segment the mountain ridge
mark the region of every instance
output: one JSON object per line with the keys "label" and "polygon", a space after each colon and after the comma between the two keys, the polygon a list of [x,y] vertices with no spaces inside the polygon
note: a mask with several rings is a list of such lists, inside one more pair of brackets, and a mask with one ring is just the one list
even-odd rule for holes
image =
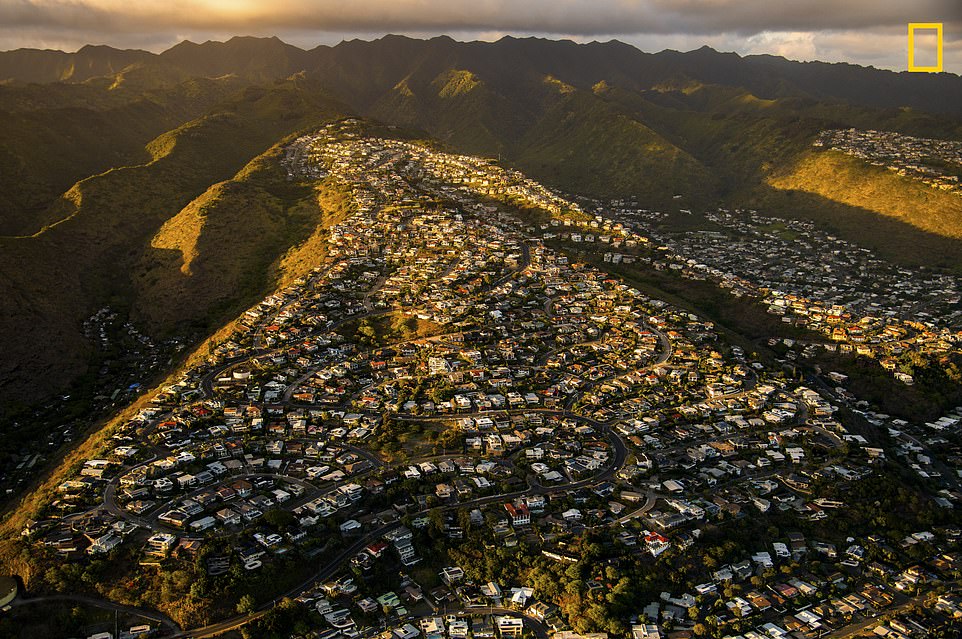
{"label": "mountain ridge", "polygon": [[[685,53],[668,49],[652,54],[618,40],[580,44],[571,41],[505,36],[496,42],[476,41],[463,42],[442,36],[424,40],[392,34],[373,40],[345,40],[336,45],[303,49],[274,37],[236,36],[224,42],[210,40],[200,44],[185,40],[159,53],[88,45],[73,53],[52,50],[20,49],[0,53],[0,82],[35,82],[84,81],[100,75],[118,72],[133,62],[170,61],[193,73],[223,75],[227,63],[250,79],[280,79],[299,71],[320,72],[333,60],[365,50],[389,49],[403,57],[414,49],[441,47],[474,53],[508,51],[530,55],[534,49],[546,49],[573,68],[590,64],[597,68],[600,53],[619,58],[610,61],[605,71],[639,74],[635,79],[640,86],[679,72],[701,82],[710,77],[716,83],[730,83],[751,88],[760,95],[780,91],[780,81],[796,92],[815,90],[826,74],[832,76],[830,91],[822,86],[816,95],[871,106],[911,106],[936,105],[936,112],[962,113],[962,77],[952,73],[920,74],[879,69],[842,62],[796,61],[768,54],[742,56],[732,52],[721,52],[706,46]],[[572,61],[564,56],[578,51],[581,62]],[[813,79],[813,74],[823,76],[820,80]]]}

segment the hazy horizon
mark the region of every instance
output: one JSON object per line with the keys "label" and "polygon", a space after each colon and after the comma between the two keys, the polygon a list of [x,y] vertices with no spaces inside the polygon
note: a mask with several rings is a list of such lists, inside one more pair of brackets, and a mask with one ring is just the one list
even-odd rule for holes
{"label": "hazy horizon", "polygon": [[[167,45],[152,47],[118,46],[105,42],[89,42],[73,47],[17,47],[10,49],[0,49],[0,53],[17,50],[55,51],[70,54],[77,53],[87,47],[108,47],[118,50],[140,50],[155,54],[160,54],[183,43],[204,44],[209,42],[224,43],[236,38],[270,39],[275,38],[288,45],[307,51],[321,46],[334,47],[343,43],[355,41],[371,42],[393,36],[407,37],[420,40],[447,37],[462,43],[480,42],[490,44],[495,43],[504,38],[524,39],[529,38],[558,42],[567,41],[581,45],[617,42],[631,46],[644,53],[655,54],[672,51],[682,53],[689,53],[705,47],[709,48],[723,54],[733,54],[743,57],[766,55],[777,56],[793,62],[820,62],[830,64],[849,64],[896,72],[904,72],[906,68],[893,68],[844,60],[803,59],[780,53],[763,51],[745,52],[721,49],[707,42],[701,44],[693,43],[688,47],[664,47],[657,49],[650,49],[618,37],[591,39],[581,39],[559,36],[502,34],[495,38],[486,39],[463,37],[459,38],[445,33],[425,34],[388,33],[369,35],[345,36],[334,41],[302,42],[294,41],[275,35],[257,35],[241,33],[208,38],[185,38]],[[946,68],[944,72],[962,77],[962,67],[957,71]],[[924,57],[920,57],[919,64],[928,64]]]}
{"label": "hazy horizon", "polygon": [[[297,47],[331,46],[348,39],[372,40],[391,33],[424,39],[445,34],[459,41],[495,41],[506,35],[565,39],[580,42],[617,40],[651,53],[665,50],[690,51],[706,45],[720,51],[743,55],[770,54],[800,61],[843,62],[897,71],[907,69],[907,22],[942,22],[944,26],[944,70],[962,74],[962,4],[944,0],[922,0],[910,4],[896,0],[860,0],[841,4],[828,0],[809,0],[774,4],[760,0],[630,0],[611,2],[533,0],[521,4],[498,0],[480,3],[434,0],[372,0],[347,7],[329,0],[278,0],[267,7],[251,0],[224,2],[217,0],[124,3],[117,0],[0,0],[0,50],[30,48],[75,51],[87,44],[160,52],[182,41],[226,40],[234,36],[276,37]],[[934,36],[917,36],[917,56],[924,65],[926,53],[934,48]]]}

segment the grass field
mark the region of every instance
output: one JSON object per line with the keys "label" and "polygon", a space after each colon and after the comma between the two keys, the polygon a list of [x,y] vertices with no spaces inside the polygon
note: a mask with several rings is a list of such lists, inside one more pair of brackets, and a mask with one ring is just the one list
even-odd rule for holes
{"label": "grass field", "polygon": [[417,339],[443,334],[447,330],[445,326],[435,322],[397,311],[389,311],[385,313],[347,322],[338,329],[339,333],[347,337],[357,339],[366,346],[373,347],[381,347]]}

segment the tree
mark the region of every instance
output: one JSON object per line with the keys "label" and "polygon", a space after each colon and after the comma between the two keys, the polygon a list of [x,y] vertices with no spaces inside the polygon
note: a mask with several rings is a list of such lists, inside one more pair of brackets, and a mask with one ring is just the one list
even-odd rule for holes
{"label": "tree", "polygon": [[240,599],[236,607],[238,614],[249,614],[255,609],[255,599],[249,594],[245,594]]}
{"label": "tree", "polygon": [[282,509],[270,509],[264,515],[264,521],[278,529],[283,530],[290,526],[294,523],[295,519],[294,515],[290,512]]}
{"label": "tree", "polygon": [[443,431],[438,438],[438,442],[444,450],[460,448],[463,442],[461,433],[458,429],[450,428]]}

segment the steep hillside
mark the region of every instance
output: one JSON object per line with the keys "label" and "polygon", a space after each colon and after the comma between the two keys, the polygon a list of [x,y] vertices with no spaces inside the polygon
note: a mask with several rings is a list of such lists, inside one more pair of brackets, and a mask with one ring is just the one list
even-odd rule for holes
{"label": "steep hillside", "polygon": [[[469,153],[494,156],[562,189],[600,195],[635,195],[657,204],[666,204],[675,193],[684,192],[708,199],[714,192],[716,182],[694,157],[657,133],[627,109],[598,95],[591,87],[582,90],[554,76],[524,66],[498,69],[484,62],[463,61],[468,68],[458,68],[455,60],[438,70],[440,57],[430,57],[419,64],[364,110],[366,114],[402,126],[422,129],[453,147]],[[451,48],[456,57],[459,51],[453,41],[430,42],[437,48]]]}
{"label": "steep hillside", "polygon": [[[6,124],[0,131],[0,235],[29,235],[55,220],[50,218],[50,203],[78,180],[114,167],[140,163],[149,160],[143,146],[157,135],[196,117],[241,88],[242,84],[232,77],[221,80],[196,79],[181,81],[170,86],[144,90],[133,81],[113,88],[94,85],[51,85],[47,90],[37,85],[0,87],[0,116]],[[112,83],[121,82],[123,73],[113,77]]]}
{"label": "steep hillside", "polygon": [[309,67],[312,61],[309,52],[285,43],[276,38],[235,37],[225,42],[208,41],[200,45],[186,40],[159,55],[159,61],[180,69],[192,77],[217,77],[227,75],[235,75],[249,80],[263,82],[285,77]]}
{"label": "steep hillside", "polygon": [[716,181],[706,167],[684,150],[673,144],[640,121],[602,101],[591,93],[576,91],[549,109],[520,141],[512,158],[517,165],[544,181],[577,192],[617,195],[634,195],[654,205],[665,205],[677,194],[686,194],[700,201],[714,194]]}
{"label": "steep hillside", "polygon": [[726,194],[765,179],[771,171],[793,164],[799,155],[808,151],[818,131],[834,128],[873,128],[917,135],[924,133],[941,138],[962,139],[962,123],[956,118],[937,116],[909,109],[883,110],[797,98],[764,99],[744,89],[694,82],[682,82],[638,92],[607,86],[596,91],[607,99],[617,104],[707,165],[725,183]]}
{"label": "steep hillside", "polygon": [[171,65],[192,76],[217,77],[228,73],[259,81],[280,79],[302,70],[319,74],[343,98],[357,99],[364,108],[414,70],[431,61],[487,75],[493,71],[510,82],[519,77],[551,75],[583,90],[601,81],[631,90],[642,90],[681,80],[743,88],[764,99],[799,97],[878,108],[908,107],[931,112],[962,115],[962,81],[958,75],[898,73],[848,64],[790,61],[773,55],[741,56],[704,47],[685,53],[669,50],[651,54],[617,41],[579,45],[569,41],[506,37],[496,42],[457,42],[445,36],[420,41],[400,36],[387,36],[371,42],[350,40],[333,47],[322,46],[306,51],[272,38],[235,37],[226,42],[182,43],[161,54],[87,46],[74,53],[23,49],[0,53],[0,82],[79,82],[100,76],[114,74],[135,63]]}
{"label": "steep hillside", "polygon": [[283,143],[279,143],[252,161],[231,179],[214,185],[165,222],[153,237],[134,270],[133,279],[138,292],[133,316],[153,331],[181,327],[206,329],[237,315],[239,311],[283,282],[304,274],[323,257],[322,240],[331,224],[343,217],[344,196],[331,184],[320,187],[289,182],[280,161]]}
{"label": "steep hillside", "polygon": [[[269,88],[251,88],[213,112],[158,137],[146,147],[152,159],[145,164],[114,169],[81,181],[53,206],[49,217],[64,220],[29,238],[0,238],[0,270],[4,295],[0,300],[0,346],[6,354],[0,365],[0,398],[17,403],[33,401],[56,391],[83,371],[87,346],[79,330],[82,320],[110,299],[125,308],[137,303],[140,280],[131,276],[142,255],[164,223],[214,184],[228,178],[282,137],[336,116],[341,108],[324,96],[303,90],[291,81]],[[173,327],[168,323],[172,313],[153,324],[160,331]],[[234,291],[239,299],[247,291]]]}
{"label": "steep hillside", "polygon": [[[102,89],[95,101],[121,88],[161,91],[186,78],[237,78],[244,82],[262,83],[294,75],[316,83],[360,113],[402,126],[419,128],[457,148],[474,154],[497,155],[561,188],[582,190],[595,195],[636,195],[658,206],[669,193],[686,192],[695,195],[693,205],[735,196],[764,181],[773,168],[792,163],[818,130],[838,126],[882,127],[940,137],[962,137],[957,118],[931,115],[941,112],[961,113],[962,79],[950,74],[920,77],[846,65],[792,62],[769,56],[742,57],[705,48],[686,53],[667,51],[651,55],[619,42],[576,44],[571,42],[507,37],[497,42],[457,42],[444,36],[421,41],[399,36],[388,36],[372,42],[352,41],[306,51],[272,38],[233,38],[225,42],[182,43],[159,55],[101,49],[64,54],[77,65],[93,56],[102,61],[90,69],[112,69],[127,61],[127,67],[99,78],[83,75],[64,77]],[[23,123],[24,136],[10,141],[11,157],[0,157],[6,175],[23,177],[23,188],[6,190],[7,230],[29,231],[31,218],[46,223],[36,209],[56,191],[85,175],[138,158],[109,127],[90,117],[90,125],[48,129],[37,123]],[[53,162],[38,160],[55,155],[47,144],[35,152],[20,153],[26,139],[79,140]],[[81,153],[95,136],[108,141],[95,153]],[[51,52],[32,52],[37,60],[53,60]],[[115,128],[132,132],[145,119]],[[63,122],[84,122],[79,114],[68,114]],[[26,52],[0,54],[22,62]],[[105,124],[113,112],[100,115]],[[67,166],[75,169],[66,182]],[[140,145],[143,136],[129,136]]]}
{"label": "steep hillside", "polygon": [[512,102],[471,71],[453,68],[432,76],[422,71],[403,78],[365,111],[368,115],[401,126],[417,128],[428,131],[433,136],[469,153],[495,155],[506,151],[512,143],[525,129],[531,118],[530,105]]}
{"label": "steep hillside", "polygon": [[0,235],[0,315],[0,396],[25,404],[59,390],[85,368],[85,344],[78,333],[81,320],[109,300],[160,336],[174,330],[201,335],[283,275],[280,263],[305,263],[305,253],[283,257],[292,246],[315,246],[325,219],[313,190],[289,185],[275,173],[276,141],[338,113],[354,113],[425,132],[452,148],[500,159],[559,189],[601,197],[631,195],[653,207],[757,206],[785,216],[809,217],[850,240],[864,241],[866,228],[884,229],[866,240],[892,259],[962,268],[957,202],[811,152],[811,143],[820,130],[838,127],[877,128],[927,137],[962,139],[962,78],[949,74],[911,76],[845,65],[803,64],[770,57],[741,57],[709,50],[648,54],[618,42],[584,44],[508,37],[494,43],[389,36],[372,42],[352,41],[306,51],[272,39],[234,38],[227,42],[183,43],[161,54],[88,47],[74,54],[23,51],[0,53],[0,77],[12,80],[0,89],[0,116],[13,125],[0,130]]}
{"label": "steep hillside", "polygon": [[71,82],[82,82],[91,78],[113,74],[132,64],[153,58],[154,54],[139,50],[120,50],[106,46],[86,45],[74,53],[51,50],[19,49],[0,53],[0,82],[11,81],[34,83]]}
{"label": "steep hillside", "polygon": [[862,208],[896,219],[930,233],[958,239],[962,238],[962,196],[938,190],[906,177],[902,177],[882,167],[873,166],[836,150],[804,153],[789,171],[771,175],[767,183],[782,190],[797,190],[815,194],[832,201]]}

